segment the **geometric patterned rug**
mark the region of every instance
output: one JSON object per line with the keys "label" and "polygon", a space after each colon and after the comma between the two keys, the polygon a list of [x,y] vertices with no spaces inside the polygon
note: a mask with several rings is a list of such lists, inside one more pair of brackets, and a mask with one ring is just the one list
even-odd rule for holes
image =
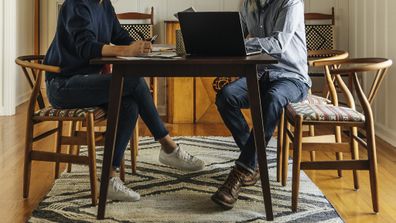
{"label": "geometric patterned rug", "polygon": [[[188,152],[204,160],[207,165],[203,171],[188,173],[164,166],[158,162],[159,144],[150,137],[140,138],[137,171],[137,175],[130,175],[129,149],[126,155],[126,163],[127,167],[126,184],[141,194],[141,200],[137,202],[118,202],[108,201],[106,212],[106,221],[96,221],[97,207],[91,206],[89,186],[88,168],[84,166],[74,165],[71,173],[64,173],[55,183],[52,189],[34,212],[28,222],[186,222],[265,222],[265,216],[260,183],[254,186],[243,188],[238,201],[233,209],[225,211],[211,201],[210,197],[224,181],[239,154],[238,148],[231,137],[176,137],[175,140]],[[289,177],[287,187],[282,187],[276,180],[276,140],[271,140],[268,147],[268,158],[272,197],[275,222],[343,222],[335,210],[322,193],[302,171],[301,178],[298,210],[297,214],[291,211],[291,183]],[[98,147],[97,151],[98,175],[102,172],[99,164],[102,164],[103,148]],[[82,148],[81,153],[87,152]]]}

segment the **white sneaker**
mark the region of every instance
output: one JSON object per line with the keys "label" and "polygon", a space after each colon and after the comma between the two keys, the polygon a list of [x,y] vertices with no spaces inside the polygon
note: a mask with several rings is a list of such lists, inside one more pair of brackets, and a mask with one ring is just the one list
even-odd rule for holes
{"label": "white sneaker", "polygon": [[129,188],[125,186],[123,181],[118,177],[112,177],[109,183],[108,194],[107,198],[110,200],[119,201],[129,201],[131,202],[140,200],[140,195],[136,192]]}
{"label": "white sneaker", "polygon": [[178,145],[176,149],[172,153],[168,154],[162,149],[160,151],[159,157],[159,161],[163,164],[179,169],[189,171],[196,171],[201,170],[205,167],[205,163],[201,160],[191,155],[185,151],[181,149],[179,145]]}

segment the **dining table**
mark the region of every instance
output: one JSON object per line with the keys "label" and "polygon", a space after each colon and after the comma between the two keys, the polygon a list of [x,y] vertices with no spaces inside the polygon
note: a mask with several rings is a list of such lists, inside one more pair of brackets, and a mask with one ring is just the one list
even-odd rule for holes
{"label": "dining table", "polygon": [[106,203],[111,169],[117,133],[117,129],[119,118],[120,105],[122,100],[124,79],[128,77],[214,77],[218,76],[229,77],[246,77],[248,90],[253,129],[256,149],[258,156],[258,160],[266,219],[273,220],[273,215],[266,149],[266,141],[265,141],[263,116],[261,104],[259,78],[257,74],[259,65],[277,64],[277,60],[266,54],[259,54],[250,56],[185,56],[169,58],[160,58],[152,57],[148,58],[134,57],[127,58],[113,57],[104,57],[92,59],[89,63],[99,65],[113,64],[112,77],[109,92],[109,101],[107,115],[107,125],[105,139],[104,155],[103,159],[97,219],[105,219]]}

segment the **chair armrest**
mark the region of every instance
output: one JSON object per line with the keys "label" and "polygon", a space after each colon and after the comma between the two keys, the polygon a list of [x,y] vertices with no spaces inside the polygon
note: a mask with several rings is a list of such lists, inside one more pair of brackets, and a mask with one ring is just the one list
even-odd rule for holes
{"label": "chair armrest", "polygon": [[315,66],[320,66],[341,65],[347,65],[347,67],[344,67],[339,69],[331,70],[330,73],[333,74],[340,74],[353,73],[360,72],[373,71],[390,67],[393,63],[392,60],[384,58],[357,58],[353,59],[333,60],[325,60],[313,62]]}
{"label": "chair armrest", "polygon": [[314,58],[308,61],[309,66],[316,67],[321,66],[316,64],[316,63],[321,61],[336,60],[340,60],[347,59],[349,55],[348,52],[340,50],[311,50],[313,51],[308,51],[308,58]]}

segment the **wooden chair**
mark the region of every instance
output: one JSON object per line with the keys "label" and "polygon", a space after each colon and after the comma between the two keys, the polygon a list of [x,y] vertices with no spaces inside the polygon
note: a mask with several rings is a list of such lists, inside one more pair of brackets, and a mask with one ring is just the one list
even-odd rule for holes
{"label": "wooden chair", "polygon": [[[284,142],[284,140],[288,140],[284,136],[284,113],[281,114],[280,120],[278,124],[277,145],[277,181],[280,182],[284,186],[286,186],[288,169],[288,163],[289,153],[288,149],[284,149],[284,145],[290,142]],[[345,51],[339,50],[317,50],[313,51],[308,51],[308,63],[309,67],[313,67],[318,68],[318,67],[315,63],[317,62],[331,60],[340,60],[348,58],[349,54]],[[324,95],[323,97],[314,95],[310,93],[305,101],[300,103],[315,104],[327,104],[331,103],[329,97],[327,83],[323,89]],[[319,139],[335,137],[340,140],[341,134],[339,128],[335,129],[335,135],[319,136],[315,136],[315,131],[314,126],[304,126],[309,128],[307,129],[303,129],[309,132],[309,137],[312,139]],[[315,161],[315,151],[310,151],[311,161]],[[342,153],[336,153],[337,159],[342,160]],[[341,177],[343,172],[338,171],[338,175]],[[324,70],[322,65],[321,69]]]}
{"label": "wooden chair", "polygon": [[305,21],[307,49],[308,51],[321,50],[331,50],[335,49],[335,12],[333,7],[331,14],[313,13],[305,13]]}
{"label": "wooden chair", "polygon": [[[292,188],[292,210],[297,212],[297,205],[299,188],[300,172],[301,169],[332,170],[365,170],[369,171],[373,209],[375,213],[379,211],[378,198],[377,165],[374,120],[371,105],[379,89],[381,83],[385,78],[388,68],[392,65],[392,61],[388,59],[376,58],[368,58],[364,59],[352,59],[329,61],[324,61],[314,62],[315,66],[325,66],[326,79],[328,80],[330,92],[334,105],[314,105],[299,103],[289,105],[285,112],[285,137],[290,138],[293,142],[293,165]],[[349,137],[349,142],[336,141],[328,142],[305,142],[302,136],[302,129],[303,125],[321,125],[333,127],[338,126],[348,128],[350,132]],[[310,162],[306,161],[301,161],[301,154],[303,150],[308,151],[314,150],[332,152],[350,152],[353,160],[321,161]],[[353,87],[359,100],[363,113],[357,111],[352,93],[343,80],[340,74],[346,74],[352,76],[353,83]],[[358,74],[367,75],[374,73],[374,80],[366,97],[360,83]],[[337,95],[335,84],[332,80],[333,76],[347,99],[347,107],[343,107],[337,106]],[[367,149],[368,155],[367,160],[359,160],[358,148],[358,144]],[[357,134],[358,128],[366,130],[366,141]],[[290,130],[289,125],[294,126],[294,133]],[[356,184],[357,173],[355,176],[355,188],[360,187]]]}
{"label": "wooden chair", "polygon": [[[134,40],[142,40],[142,34],[144,37],[144,39],[148,39],[153,36],[154,16],[154,9],[152,6],[149,14],[134,12],[129,12],[125,13],[117,14],[117,17],[120,21],[121,25],[130,35]],[[131,165],[132,173],[135,174],[136,172],[136,166],[138,151],[139,126],[137,122],[130,141],[131,155]],[[153,97],[154,104],[157,106],[158,102],[158,79],[155,77],[150,77],[148,82],[151,93]],[[139,21],[144,23],[136,23]],[[146,22],[148,19],[149,23]],[[130,23],[132,21],[135,23]],[[122,167],[121,171],[124,169]]]}
{"label": "wooden chair", "polygon": [[[96,162],[96,156],[95,149],[96,145],[103,145],[104,132],[94,132],[95,124],[104,120],[106,115],[104,110],[98,107],[78,109],[54,109],[45,102],[41,87],[43,72],[60,73],[60,67],[51,66],[42,64],[44,56],[21,56],[16,59],[16,63],[20,65],[32,89],[32,93],[29,100],[29,104],[27,114],[24,172],[23,187],[23,197],[28,199],[29,191],[32,161],[38,161],[55,162],[55,177],[58,178],[59,174],[59,162],[72,163],[86,165],[90,166],[89,167],[92,205],[97,205],[97,185]],[[56,152],[46,152],[33,149],[33,144],[46,138],[56,134]],[[77,145],[88,145],[88,156],[82,156],[70,154],[62,154],[61,149],[62,144],[70,146]],[[35,126],[45,122],[50,122],[55,123],[57,127],[35,136],[34,133]],[[67,134],[63,132],[64,123],[72,121],[72,131]],[[81,122],[86,125],[86,131],[75,131],[75,127]]]}

